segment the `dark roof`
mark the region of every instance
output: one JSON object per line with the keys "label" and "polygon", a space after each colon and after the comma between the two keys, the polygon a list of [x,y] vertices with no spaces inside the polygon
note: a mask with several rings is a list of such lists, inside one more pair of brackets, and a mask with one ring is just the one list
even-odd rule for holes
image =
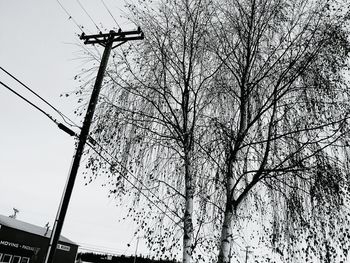
{"label": "dark roof", "polygon": [[[16,229],[33,234],[45,237],[50,238],[52,230],[47,231],[46,227],[41,227],[15,219],[2,215],[0,215],[0,225],[1,225]],[[75,243],[61,235],[59,240],[63,242],[64,242],[76,245]]]}

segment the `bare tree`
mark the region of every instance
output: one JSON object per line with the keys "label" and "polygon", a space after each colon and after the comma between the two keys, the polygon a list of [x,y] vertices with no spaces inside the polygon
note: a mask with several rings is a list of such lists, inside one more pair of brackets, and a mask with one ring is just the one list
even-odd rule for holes
{"label": "bare tree", "polygon": [[[202,236],[201,228],[206,224],[200,188],[203,184],[200,172],[203,162],[203,155],[198,145],[201,141],[206,127],[203,114],[205,107],[209,105],[207,93],[212,79],[222,64],[211,64],[211,57],[206,47],[209,41],[207,29],[211,23],[210,19],[211,7],[210,1],[174,1],[170,0],[155,4],[141,1],[137,7],[133,5],[128,6],[132,12],[131,19],[145,30],[146,38],[142,43],[122,47],[121,52],[114,55],[114,60],[107,70],[108,74],[103,93],[100,100],[95,121],[93,136],[97,142],[111,153],[113,165],[112,172],[118,171],[117,176],[110,176],[111,193],[116,196],[131,195],[130,212],[146,235],[149,244],[157,251],[156,255],[171,256],[173,252],[183,251],[183,262],[191,262],[197,245],[208,241]],[[108,167],[98,154],[90,154],[87,166],[95,174],[103,172]],[[129,187],[126,181],[131,181],[137,189]],[[159,212],[154,203],[163,210]],[[194,214],[194,207],[199,209]],[[179,244],[182,237],[183,246]]]}
{"label": "bare tree", "polygon": [[[216,101],[211,104],[210,115],[216,128],[212,131],[213,145],[208,146],[207,153],[219,163],[221,188],[227,195],[218,203],[225,203],[218,262],[230,262],[230,251],[232,243],[232,224],[237,218],[237,214],[240,208],[246,209],[256,192],[265,195],[270,190],[278,193],[278,199],[272,201],[273,206],[278,202],[292,202],[294,206],[289,205],[277,206],[290,213],[305,212],[312,207],[311,201],[318,198],[324,198],[332,204],[339,204],[339,195],[324,194],[328,191],[342,191],[346,182],[345,174],[340,159],[342,155],[337,153],[335,144],[348,137],[349,95],[344,77],[344,72],[348,67],[349,44],[347,36],[348,9],[338,3],[302,0],[298,1],[251,0],[220,2],[214,23],[216,38],[213,50],[217,57],[225,66],[216,77]],[[339,172],[323,174],[330,167]],[[326,184],[319,183],[322,177]],[[319,194],[314,195],[316,187]]]}
{"label": "bare tree", "polygon": [[[322,210],[318,205],[324,203],[337,209],[341,207],[347,181],[346,174],[347,169],[341,159],[347,157],[347,151],[337,151],[338,147],[346,145],[348,132],[349,96],[345,79],[348,67],[349,45],[347,35],[348,10],[338,1],[299,0],[295,1],[263,0],[208,1],[204,0],[148,1],[128,6],[132,13],[131,20],[142,27],[146,34],[146,40],[142,43],[123,46],[120,52],[114,54],[97,111],[93,135],[98,144],[109,151],[108,164],[102,152],[88,153],[87,166],[95,176],[104,172],[108,174],[111,195],[125,200],[129,197],[129,214],[138,222],[150,245],[158,255],[172,256],[179,251],[183,250],[183,262],[207,260],[200,254],[212,255],[215,247],[219,247],[218,262],[230,262],[233,251],[233,223],[239,221],[241,216],[260,209],[256,202],[266,205],[270,213],[273,246],[282,241],[282,236],[289,240],[294,236],[293,229],[300,226],[306,239],[314,232],[306,222],[322,223],[314,214],[327,214],[327,209]],[[282,252],[293,254],[286,246]]]}

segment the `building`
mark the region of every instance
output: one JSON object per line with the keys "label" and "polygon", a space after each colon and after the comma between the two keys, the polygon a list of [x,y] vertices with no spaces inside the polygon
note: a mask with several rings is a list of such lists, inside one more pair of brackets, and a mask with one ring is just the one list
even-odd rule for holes
{"label": "building", "polygon": [[[0,216],[0,262],[13,263],[43,263],[47,252],[51,231],[47,228],[34,225],[1,215]],[[74,263],[77,253],[78,245],[66,238],[61,236],[58,243],[54,261],[56,263]]]}

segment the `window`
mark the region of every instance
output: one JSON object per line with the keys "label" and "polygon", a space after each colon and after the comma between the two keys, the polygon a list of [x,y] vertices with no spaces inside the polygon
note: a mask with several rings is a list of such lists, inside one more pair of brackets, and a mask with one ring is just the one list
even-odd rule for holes
{"label": "window", "polygon": [[10,263],[9,262],[11,261],[12,257],[12,255],[6,254],[4,256],[3,254],[2,262]]}
{"label": "window", "polygon": [[19,256],[14,256],[12,262],[13,263],[20,263],[21,257]]}
{"label": "window", "polygon": [[21,263],[29,263],[29,258],[25,257],[23,257],[21,261]]}

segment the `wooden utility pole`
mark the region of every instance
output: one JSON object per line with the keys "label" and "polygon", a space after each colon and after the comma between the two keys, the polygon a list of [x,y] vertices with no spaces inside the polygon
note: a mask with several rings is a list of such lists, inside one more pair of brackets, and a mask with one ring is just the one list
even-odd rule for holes
{"label": "wooden utility pole", "polygon": [[[45,263],[53,263],[55,253],[69,203],[81,159],[86,141],[87,141],[94,112],[98,99],[106,67],[107,67],[109,55],[112,49],[123,44],[128,41],[133,40],[139,40],[144,38],[144,34],[139,27],[138,30],[122,32],[119,28],[118,32],[112,31],[104,34],[88,35],[82,34],[80,39],[84,40],[84,44],[99,44],[104,47],[104,51],[92,93],[79,138],[69,176],[65,187],[52,232],[48,249],[45,261]],[[114,42],[121,42],[114,46],[113,47]]]}
{"label": "wooden utility pole", "polygon": [[133,263],[136,263],[137,255],[138,246],[140,237],[137,237],[136,249],[135,250],[134,259]]}

